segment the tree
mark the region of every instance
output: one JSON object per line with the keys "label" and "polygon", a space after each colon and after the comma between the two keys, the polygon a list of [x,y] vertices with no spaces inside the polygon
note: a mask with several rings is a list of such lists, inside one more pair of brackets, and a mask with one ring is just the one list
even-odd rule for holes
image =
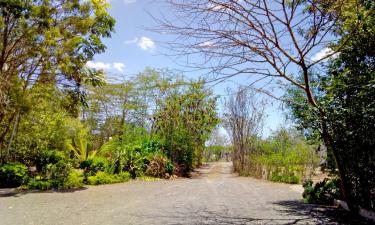
{"label": "tree", "polygon": [[154,115],[154,128],[155,132],[163,141],[167,148],[168,154],[174,162],[184,167],[182,172],[187,173],[193,168],[194,164],[201,165],[205,141],[208,139],[210,132],[214,129],[218,122],[218,118],[215,111],[216,105],[216,98],[212,97],[212,93],[204,87],[202,82],[189,84],[186,89],[181,86],[177,86],[168,91],[166,96],[158,104],[157,110]]}
{"label": "tree", "polygon": [[[334,144],[329,122],[325,105],[319,103],[311,85],[312,70],[326,60],[334,56],[344,48],[357,33],[361,26],[366,26],[374,10],[368,10],[369,1],[345,0],[336,1],[330,0],[308,0],[304,1],[286,0],[268,0],[244,1],[230,0],[225,1],[217,0],[206,0],[202,1],[194,0],[167,0],[177,16],[171,20],[165,19],[159,21],[161,26],[158,30],[177,35],[182,42],[173,45],[181,50],[182,55],[202,54],[206,59],[203,64],[193,65],[202,68],[209,69],[214,73],[218,73],[222,75],[219,79],[228,78],[240,74],[254,74],[261,77],[255,81],[263,80],[267,84],[280,77],[282,84],[288,83],[303,91],[304,99],[317,116],[318,122],[318,130],[327,147],[331,149],[335,157],[349,206],[355,212],[359,205],[351,200],[353,196],[351,188],[354,184],[348,175],[344,161],[340,160],[340,151]],[[279,99],[272,91],[258,87],[257,90]],[[365,166],[370,167],[368,160]],[[318,53],[323,56],[314,57]],[[340,41],[336,41],[338,35]],[[302,79],[298,79],[300,74]]]}
{"label": "tree", "polygon": [[[329,61],[327,65],[327,71],[321,73],[319,79],[316,79],[316,86],[319,87],[319,96],[318,101],[321,106],[325,108],[328,130],[333,149],[327,149],[332,151],[337,163],[332,166],[337,166],[340,172],[340,176],[343,181],[345,194],[350,206],[356,210],[360,207],[373,210],[375,199],[374,192],[375,184],[373,178],[375,174],[374,153],[375,125],[374,127],[375,109],[374,90],[375,76],[375,54],[374,50],[375,42],[374,36],[375,32],[375,27],[374,25],[375,17],[371,10],[374,10],[375,4],[370,1],[362,1],[363,7],[363,11],[358,14],[359,17],[352,17],[349,10],[349,16],[340,18],[340,22],[345,26],[344,36],[349,35],[355,28],[355,35],[351,38],[346,40],[345,46],[341,48],[339,55]],[[316,131],[316,125],[313,124],[317,116],[309,110],[307,105],[292,105],[292,112],[303,128],[310,126]],[[295,89],[291,97],[295,100],[301,99],[300,94]],[[361,22],[361,26],[351,26],[358,18]],[[344,41],[346,39],[341,39],[340,42]]]}
{"label": "tree", "polygon": [[225,104],[224,123],[227,130],[231,137],[233,148],[233,156],[232,158],[235,172],[242,172],[245,166],[247,165],[249,156],[254,150],[254,146],[252,146],[255,137],[256,139],[262,130],[262,125],[264,117],[264,103],[257,101],[253,92],[243,87],[239,87],[239,89],[233,92],[229,92],[230,94],[229,100]]}
{"label": "tree", "polygon": [[21,116],[27,113],[28,107],[25,107],[25,99],[29,90],[36,84],[51,84],[57,86],[71,96],[71,100],[67,106],[76,117],[78,112],[72,107],[82,100],[82,93],[80,86],[84,83],[91,83],[95,85],[101,83],[101,73],[86,68],[87,61],[92,59],[95,54],[103,52],[106,48],[100,39],[110,36],[114,26],[114,20],[106,11],[107,4],[100,0],[83,1],[75,0],[59,0],[45,1],[39,0],[35,1],[29,0],[9,0],[0,2],[0,107],[0,150],[10,146],[17,130],[17,125]]}

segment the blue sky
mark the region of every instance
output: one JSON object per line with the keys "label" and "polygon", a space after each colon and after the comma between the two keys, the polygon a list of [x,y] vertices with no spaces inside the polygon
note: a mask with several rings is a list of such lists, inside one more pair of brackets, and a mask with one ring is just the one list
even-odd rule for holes
{"label": "blue sky", "polygon": [[[129,77],[141,72],[147,67],[161,69],[165,68],[181,70],[187,69],[180,65],[176,64],[172,58],[160,53],[167,50],[160,45],[168,39],[161,34],[155,33],[146,29],[151,27],[156,24],[148,13],[157,14],[161,11],[168,14],[168,9],[162,7],[161,1],[139,0],[109,0],[110,5],[109,12],[116,20],[116,31],[110,39],[104,39],[107,48],[106,52],[100,55],[95,56],[94,60],[89,62],[87,66],[98,69],[104,69],[110,77]],[[284,112],[281,108],[279,103],[269,99],[269,103],[266,112],[268,116],[265,122],[264,136],[266,136],[285,122]],[[238,77],[229,82],[222,83],[213,87],[214,93],[218,95],[224,95],[226,87],[232,87],[239,83],[244,83],[246,79]],[[197,72],[187,74],[188,77],[198,78],[202,74]]]}

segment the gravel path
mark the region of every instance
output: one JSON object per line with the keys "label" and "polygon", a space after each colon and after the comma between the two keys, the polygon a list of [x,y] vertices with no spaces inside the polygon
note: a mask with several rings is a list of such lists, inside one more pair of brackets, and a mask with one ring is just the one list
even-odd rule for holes
{"label": "gravel path", "polygon": [[297,185],[279,184],[246,177],[239,177],[231,172],[231,163],[225,162],[220,162],[207,165],[199,170],[200,175],[190,179],[165,180],[153,181],[136,181],[128,183],[90,187],[79,190],[60,192],[33,192],[15,194],[6,190],[0,190],[0,225],[7,225],[90,225],[155,224],[283,224],[360,224],[359,220],[354,222],[347,213],[333,208],[326,208],[303,204],[301,200],[301,187]]}

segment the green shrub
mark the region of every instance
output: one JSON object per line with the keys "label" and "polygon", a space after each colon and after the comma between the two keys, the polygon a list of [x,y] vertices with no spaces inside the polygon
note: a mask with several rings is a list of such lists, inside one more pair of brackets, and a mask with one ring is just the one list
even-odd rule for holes
{"label": "green shrub", "polygon": [[122,172],[118,174],[108,174],[104,172],[100,171],[98,172],[97,172],[95,176],[89,176],[87,179],[87,183],[91,185],[108,184],[124,182],[128,181],[130,178],[130,174],[127,172]]}
{"label": "green shrub", "polygon": [[80,168],[85,170],[85,174],[86,173],[90,176],[91,176],[95,175],[98,171],[107,172],[110,170],[110,166],[109,161],[105,158],[96,156],[92,158],[84,161],[81,163]]}
{"label": "green shrub", "polygon": [[175,167],[171,161],[172,160],[168,160],[165,166],[165,171],[170,175],[172,175],[174,173]]}
{"label": "green shrub", "polygon": [[29,177],[28,174],[28,170],[26,166],[20,163],[10,163],[6,164],[0,165],[0,187],[16,187],[20,186],[28,181]]}
{"label": "green shrub", "polygon": [[[83,182],[84,178],[83,175],[83,171],[77,170],[70,170],[67,176],[65,178],[65,174],[63,177],[56,178],[56,173],[54,179],[47,179],[49,180],[43,179],[44,180],[33,179],[27,184],[27,188],[29,189],[36,190],[49,190],[53,188],[60,188],[67,189],[81,187],[83,186]],[[57,164],[54,165],[58,165],[58,162]],[[62,175],[61,173],[60,176]]]}
{"label": "green shrub", "polygon": [[298,184],[300,180],[298,176],[289,176],[288,181],[288,183],[294,184]]}
{"label": "green shrub", "polygon": [[37,180],[33,179],[27,184],[27,188],[33,190],[47,190],[52,189],[52,185],[51,181],[47,180]]}
{"label": "green shrub", "polygon": [[64,184],[63,185],[64,188],[75,188],[82,187],[83,185],[84,178],[83,173],[83,171],[74,169],[73,171],[72,169],[68,176]]}
{"label": "green shrub", "polygon": [[64,153],[60,151],[54,150],[45,150],[41,152],[35,162],[38,171],[42,171],[46,166],[50,164],[54,164],[58,163],[58,162],[66,159],[66,157]]}
{"label": "green shrub", "polygon": [[308,180],[304,181],[303,185],[304,189],[303,196],[305,202],[308,203],[313,203],[327,205],[332,205],[335,199],[341,199],[341,192],[339,186],[339,179],[336,178],[330,179],[327,178],[320,182],[318,182],[314,187],[312,180]]}
{"label": "green shrub", "polygon": [[299,182],[299,177],[294,175],[274,175],[271,177],[271,181],[278,182],[288,183],[293,184],[298,184]]}
{"label": "green shrub", "polygon": [[71,164],[63,160],[61,160],[55,164],[51,164],[47,165],[47,174],[46,178],[49,180],[51,180],[52,186],[55,188],[64,188],[64,183],[66,182],[71,171]]}

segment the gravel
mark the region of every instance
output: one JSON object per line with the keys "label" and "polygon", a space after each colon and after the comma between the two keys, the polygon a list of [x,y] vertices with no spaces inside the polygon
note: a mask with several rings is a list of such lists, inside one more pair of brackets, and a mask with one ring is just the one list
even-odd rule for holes
{"label": "gravel", "polygon": [[86,225],[157,224],[244,224],[365,224],[365,222],[352,218],[347,212],[334,208],[303,204],[301,197],[302,186],[268,182],[247,177],[239,177],[231,172],[231,162],[219,162],[205,165],[198,171],[199,175],[191,179],[184,179],[149,181],[135,181],[119,184],[96,186],[91,186],[77,190],[63,191],[17,193],[8,189],[0,189],[0,225]]}

